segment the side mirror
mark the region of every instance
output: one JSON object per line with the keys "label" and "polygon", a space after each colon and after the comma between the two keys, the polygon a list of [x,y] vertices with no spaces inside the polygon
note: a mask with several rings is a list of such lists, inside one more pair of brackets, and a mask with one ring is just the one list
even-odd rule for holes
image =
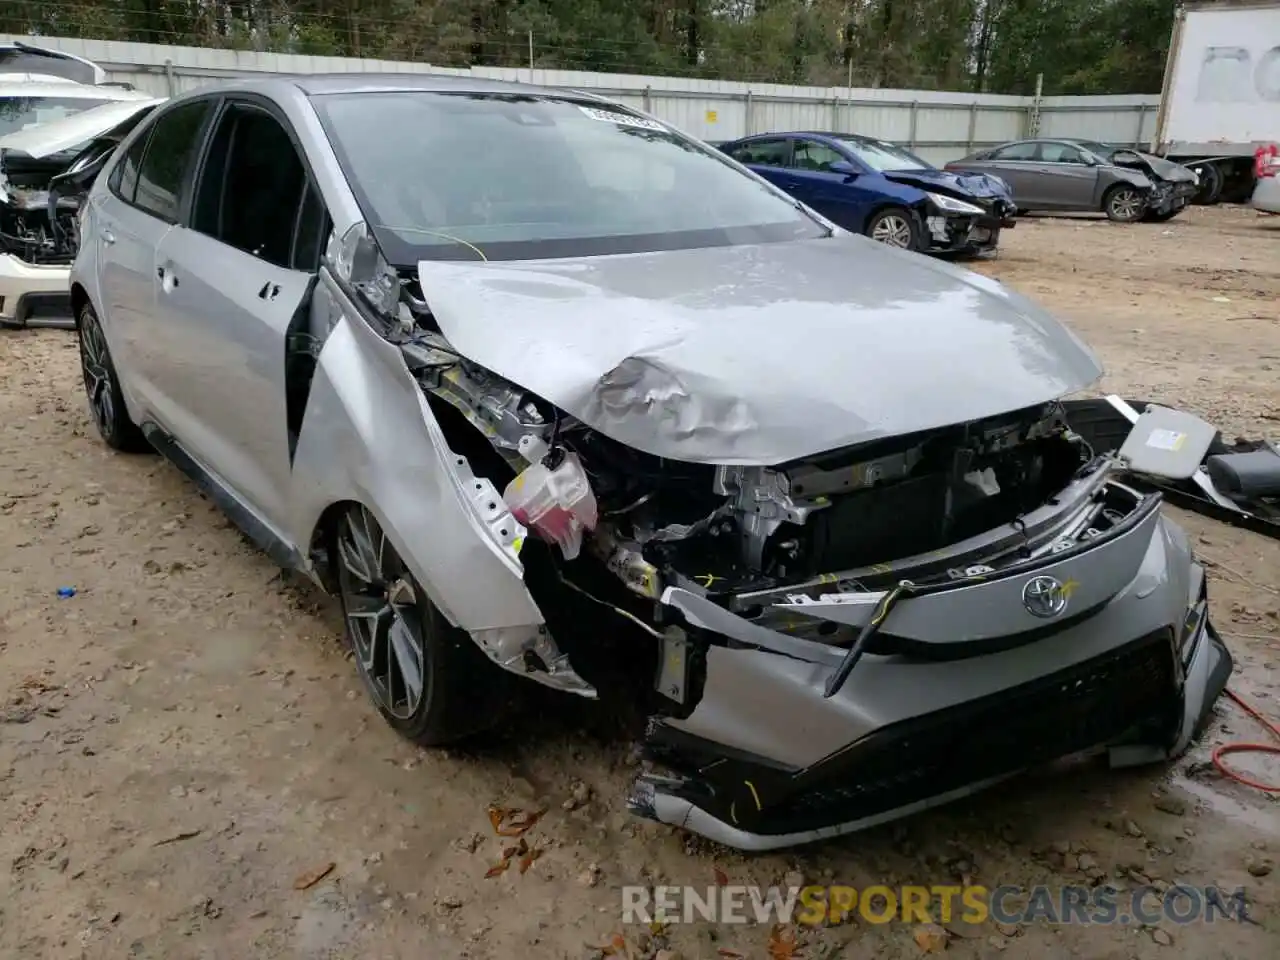
{"label": "side mirror", "polygon": [[827,169],[831,173],[845,177],[847,179],[854,179],[860,174],[850,162],[843,160],[832,162]]}

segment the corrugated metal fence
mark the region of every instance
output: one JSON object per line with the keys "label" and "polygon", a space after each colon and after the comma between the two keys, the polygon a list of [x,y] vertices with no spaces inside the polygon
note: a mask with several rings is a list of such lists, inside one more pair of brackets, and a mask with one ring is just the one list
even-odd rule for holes
{"label": "corrugated metal fence", "polygon": [[422,63],[311,56],[80,39],[0,37],[25,40],[89,58],[101,64],[113,79],[159,95],[170,95],[225,78],[267,73],[404,72],[466,74],[534,83],[552,87],[587,89],[646,110],[691,134],[709,140],[729,140],[751,133],[775,130],[819,129],[861,133],[908,145],[931,162],[943,163],[978,148],[1029,135],[1081,137],[1135,145],[1149,143],[1154,133],[1158,96],[1045,97],[857,88],[831,88],[520,68],[441,68]]}

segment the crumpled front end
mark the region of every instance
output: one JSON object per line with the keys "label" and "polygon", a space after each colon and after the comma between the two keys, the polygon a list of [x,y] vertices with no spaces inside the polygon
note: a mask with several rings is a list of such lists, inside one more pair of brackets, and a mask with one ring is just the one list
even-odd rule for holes
{"label": "crumpled front end", "polygon": [[22,325],[41,320],[70,321],[69,273],[75,250],[73,242],[75,207],[68,202],[50,201],[49,181],[53,174],[43,165],[0,151],[0,324]]}
{"label": "crumpled front end", "polygon": [[[912,170],[908,171],[888,171],[884,175],[887,179],[925,191],[927,197],[917,205],[925,253],[978,255],[993,253],[997,248],[1001,230],[1015,228],[1017,208],[1007,184],[995,176],[987,174],[959,174],[938,170]],[[933,200],[936,195],[948,201],[944,206]]]}
{"label": "crumpled front end", "polygon": [[74,327],[69,289],[71,267],[79,248],[80,211],[84,196],[120,141],[160,100],[140,97],[109,102],[52,123],[35,124],[0,138],[0,325]]}
{"label": "crumpled front end", "polygon": [[945,253],[973,255],[992,254],[998,247],[1001,230],[1016,227],[1016,207],[1011,200],[1000,197],[987,198],[971,198],[966,203],[975,208],[974,212],[957,212],[926,209],[921,214],[924,220],[925,252],[938,254]]}
{"label": "crumpled front end", "polygon": [[[1169,758],[1186,748],[1233,669],[1230,657],[1208,622],[1204,571],[1193,559],[1184,533],[1161,515],[1158,496],[1139,494],[1099,471],[1064,490],[1060,510],[1047,506],[1009,541],[974,546],[965,567],[935,572],[928,557],[906,561],[891,571],[853,571],[794,589],[738,596],[721,606],[689,590],[669,590],[662,599],[682,620],[678,648],[705,650],[704,677],[684,681],[698,695],[688,715],[652,721],[646,746],[669,775],[642,775],[633,789],[631,808],[643,816],[681,826],[739,849],[771,849],[849,833],[955,799],[1037,764],[1089,750],[1108,750],[1117,766]],[[893,585],[909,578],[928,587],[891,608],[844,685],[829,692],[852,641],[877,614]]]}
{"label": "crumpled front end", "polygon": [[[643,256],[513,266],[420,264],[415,284],[386,264],[359,224],[330,251],[340,285],[370,313],[364,337],[396,374],[397,392],[370,406],[429,426],[421,458],[408,460],[409,430],[396,430],[395,461],[374,472],[396,483],[373,500],[407,509],[385,523],[435,604],[503,669],[587,697],[617,691],[649,721],[648,751],[669,773],[641,777],[631,804],[637,812],[747,849],[783,846],[857,829],[955,797],[1047,759],[1099,747],[1123,764],[1169,756],[1184,748],[1231,668],[1205,617],[1204,572],[1193,562],[1185,536],[1160,516],[1160,499],[1126,487],[1116,455],[1098,456],[1071,427],[1059,397],[1098,369],[1088,351],[1013,295],[941,266],[860,240],[871,259],[931,280],[926,310],[901,297],[840,313],[833,308],[837,274],[814,272],[807,312],[766,312],[795,282],[787,256],[762,249]],[[911,348],[873,371],[875,338],[926,330],[946,305],[969,309],[945,320],[973,364]],[[766,315],[812,319],[819,306],[830,348],[783,364],[760,326]],[[684,256],[744,271],[741,284],[692,267]],[[432,510],[417,510],[412,487],[434,476]],[[659,267],[668,279],[659,302],[645,286]],[[842,264],[846,243],[808,250]]]}

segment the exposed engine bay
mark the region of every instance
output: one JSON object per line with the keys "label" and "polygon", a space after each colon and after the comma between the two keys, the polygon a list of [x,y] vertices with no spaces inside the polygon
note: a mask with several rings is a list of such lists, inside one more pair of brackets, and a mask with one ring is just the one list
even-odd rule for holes
{"label": "exposed engine bay", "polygon": [[117,110],[121,104],[108,104],[112,120],[123,113],[126,119],[92,138],[49,153],[41,151],[34,155],[15,149],[0,150],[0,250],[32,265],[47,266],[70,265],[74,260],[79,247],[78,214],[84,197],[120,142],[150,111],[152,101],[141,101],[139,106],[126,101],[124,111]]}
{"label": "exposed engine bay", "polygon": [[1056,402],[934,431],[889,438],[772,467],[693,464],[656,457],[617,442],[459,355],[439,333],[430,331],[430,317],[422,303],[401,349],[427,395],[448,404],[484,435],[510,469],[503,499],[534,536],[557,545],[562,561],[593,556],[634,593],[655,601],[672,585],[716,597],[761,590],[930,553],[1017,520],[1064,488],[1093,456],[1087,444],[1070,430]]}
{"label": "exposed engine bay", "polygon": [[65,158],[54,157],[35,159],[12,153],[0,154],[0,250],[33,265],[68,265],[74,260],[78,247],[77,214],[86,184],[78,183],[77,172],[85,166],[81,162],[68,167]]}

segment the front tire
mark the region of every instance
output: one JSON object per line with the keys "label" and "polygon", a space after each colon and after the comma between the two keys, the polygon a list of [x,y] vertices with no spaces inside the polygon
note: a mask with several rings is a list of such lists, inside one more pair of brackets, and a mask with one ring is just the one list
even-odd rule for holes
{"label": "front tire", "polygon": [[1221,197],[1225,183],[1225,177],[1222,168],[1216,163],[1211,162],[1201,165],[1193,165],[1193,169],[1200,175],[1199,190],[1191,202],[1197,205],[1214,205],[1218,203]]}
{"label": "front tire", "polygon": [[92,418],[103,440],[113,449],[133,453],[148,452],[152,449],[144,434],[129,416],[104,333],[92,305],[86,302],[78,314],[77,330],[83,378]]}
{"label": "front tire", "polygon": [[1141,193],[1136,188],[1126,184],[1119,184],[1109,189],[1103,199],[1103,211],[1112,222],[1123,223],[1132,223],[1142,218],[1145,212],[1145,201]]}
{"label": "front tire", "polygon": [[499,718],[498,691],[505,691],[504,672],[492,666],[466,632],[451,625],[431,602],[367,508],[353,503],[340,517],[333,549],[346,635],[364,689],[388,725],[408,739],[428,747],[453,742],[493,725]]}
{"label": "front tire", "polygon": [[907,209],[900,207],[889,207],[878,212],[869,219],[866,228],[866,236],[878,242],[901,249],[918,250],[920,241],[916,220]]}

